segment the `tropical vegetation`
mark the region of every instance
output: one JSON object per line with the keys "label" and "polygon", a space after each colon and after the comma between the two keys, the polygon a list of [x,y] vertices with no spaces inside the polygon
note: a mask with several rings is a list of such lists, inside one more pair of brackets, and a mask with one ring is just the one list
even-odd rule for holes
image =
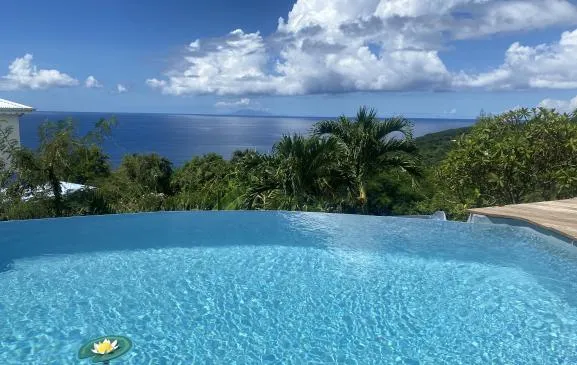
{"label": "tropical vegetation", "polygon": [[433,178],[438,187],[431,198],[430,207],[444,208],[462,216],[467,208],[521,203],[577,197],[577,111],[570,115],[541,108],[539,109],[519,109],[496,116],[482,116],[471,130],[457,139],[453,147],[435,170]]}
{"label": "tropical vegetation", "polygon": [[[465,218],[467,208],[572,197],[577,196],[577,113],[570,114],[544,109],[521,109],[494,116],[481,115],[474,127],[440,132],[414,139],[411,121],[401,117],[379,119],[374,110],[362,106],[354,118],[341,117],[316,123],[309,135],[284,135],[273,147],[272,152],[267,154],[249,150],[235,152],[228,160],[215,153],[194,157],[182,166],[175,166],[165,157],[154,154],[125,156],[119,166],[113,169],[102,145],[113,133],[116,120],[99,120],[91,132],[82,135],[72,120],[44,123],[39,130],[39,147],[35,149],[20,147],[10,140],[8,130],[0,130],[0,177],[0,220],[168,210],[295,210],[387,215],[431,213],[443,209],[454,219]],[[85,189],[70,194],[62,190],[62,181],[86,185]]]}

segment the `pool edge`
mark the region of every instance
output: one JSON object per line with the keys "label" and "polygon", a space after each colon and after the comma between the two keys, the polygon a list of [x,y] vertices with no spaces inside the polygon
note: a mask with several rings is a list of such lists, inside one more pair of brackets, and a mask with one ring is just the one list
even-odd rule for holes
{"label": "pool edge", "polygon": [[577,247],[577,240],[554,229],[542,226],[527,220],[521,218],[517,218],[494,216],[489,216],[476,213],[471,213],[467,222],[471,224],[488,224],[505,225],[530,229],[538,234],[561,241],[574,247]]}

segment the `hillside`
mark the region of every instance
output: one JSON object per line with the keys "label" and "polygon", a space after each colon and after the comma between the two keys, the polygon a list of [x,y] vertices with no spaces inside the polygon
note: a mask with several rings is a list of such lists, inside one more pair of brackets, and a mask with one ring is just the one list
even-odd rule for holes
{"label": "hillside", "polygon": [[423,161],[423,166],[432,166],[437,164],[442,161],[450,149],[453,142],[457,137],[468,132],[472,127],[465,127],[463,128],[451,129],[429,134],[416,138],[415,140]]}

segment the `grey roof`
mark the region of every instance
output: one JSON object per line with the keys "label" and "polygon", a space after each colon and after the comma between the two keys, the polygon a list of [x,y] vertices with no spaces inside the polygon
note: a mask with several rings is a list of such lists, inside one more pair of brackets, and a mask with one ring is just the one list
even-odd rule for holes
{"label": "grey roof", "polygon": [[34,108],[7,100],[3,99],[0,99],[0,113],[3,112],[13,112],[18,113],[31,112],[35,110]]}

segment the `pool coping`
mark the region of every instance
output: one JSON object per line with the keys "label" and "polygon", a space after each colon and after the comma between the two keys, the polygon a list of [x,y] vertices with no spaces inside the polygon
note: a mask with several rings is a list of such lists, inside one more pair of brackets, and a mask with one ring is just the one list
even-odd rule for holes
{"label": "pool coping", "polygon": [[468,223],[475,224],[486,224],[505,225],[530,229],[537,233],[563,242],[572,246],[577,247],[577,240],[569,235],[550,227],[543,226],[530,220],[519,217],[513,217],[501,215],[490,215],[492,216],[477,213],[469,209],[470,215],[468,219]]}
{"label": "pool coping", "polygon": [[546,232],[553,232],[572,244],[577,246],[577,198],[566,199],[528,203],[515,204],[499,206],[474,208],[468,209],[470,215],[485,216],[489,220],[504,224],[520,225],[523,221],[525,226],[534,227],[538,227]]}

